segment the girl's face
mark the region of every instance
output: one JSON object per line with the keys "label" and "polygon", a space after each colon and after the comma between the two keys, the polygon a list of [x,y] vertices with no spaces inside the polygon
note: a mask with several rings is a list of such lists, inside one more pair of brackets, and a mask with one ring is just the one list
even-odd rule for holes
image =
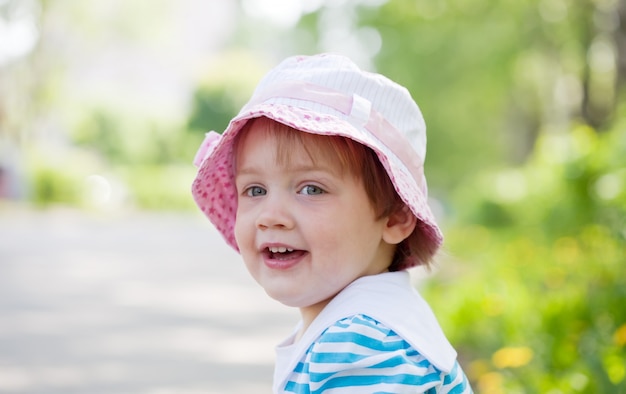
{"label": "girl's face", "polygon": [[[271,297],[287,305],[299,308],[307,325],[335,295],[357,278],[386,271],[393,256],[395,246],[383,240],[387,226],[387,219],[377,217],[360,179],[345,171],[335,161],[312,157],[319,150],[313,149],[311,154],[301,146],[294,146],[287,160],[277,160],[278,135],[253,123],[238,142],[235,167],[235,177],[238,196],[235,235],[241,254],[250,273]],[[281,132],[292,133],[297,131],[286,130]]]}

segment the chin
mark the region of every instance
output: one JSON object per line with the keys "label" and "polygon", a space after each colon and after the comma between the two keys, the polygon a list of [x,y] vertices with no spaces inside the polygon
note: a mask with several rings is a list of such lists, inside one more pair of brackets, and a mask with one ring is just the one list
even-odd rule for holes
{"label": "chin", "polygon": [[300,295],[291,293],[291,294],[279,291],[273,291],[270,289],[265,289],[266,294],[271,298],[276,301],[277,301],[286,306],[299,308],[304,306],[308,303],[302,299]]}
{"label": "chin", "polygon": [[299,302],[292,297],[287,296],[268,293],[266,292],[271,298],[277,301],[286,306],[290,307],[299,308],[304,306],[302,302]]}

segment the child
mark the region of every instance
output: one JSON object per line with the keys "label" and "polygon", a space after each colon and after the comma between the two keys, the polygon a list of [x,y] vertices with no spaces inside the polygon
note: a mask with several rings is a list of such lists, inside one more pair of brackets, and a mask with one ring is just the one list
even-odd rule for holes
{"label": "child", "polygon": [[423,169],[426,146],[425,127],[421,112],[406,89],[380,75],[361,71],[350,60],[334,54],[288,58],[264,77],[251,98],[222,134],[209,133],[194,160],[199,169],[192,191],[195,201],[232,247],[240,252],[249,272],[272,298],[300,310],[302,320],[291,336],[278,346],[273,390],[277,393],[472,393],[471,387],[456,360],[456,353],[446,339],[428,305],[411,286],[407,268],[419,265],[427,266],[441,244],[442,235],[427,204],[427,189]]}

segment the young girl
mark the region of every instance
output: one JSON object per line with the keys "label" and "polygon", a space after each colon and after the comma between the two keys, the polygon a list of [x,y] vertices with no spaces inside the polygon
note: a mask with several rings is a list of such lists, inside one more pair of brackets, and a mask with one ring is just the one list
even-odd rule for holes
{"label": "young girl", "polygon": [[362,71],[342,56],[324,54],[310,57],[293,57],[285,60],[262,79],[252,97],[221,135],[209,132],[194,161],[200,167],[192,190],[196,202],[232,247],[240,252],[249,272],[271,297],[291,307],[299,308],[302,318],[292,335],[278,346],[274,379],[274,393],[471,393],[472,391],[451,347],[427,304],[412,287],[407,269],[419,265],[428,265],[441,244],[442,235],[427,204],[427,189],[423,169],[426,148],[425,125],[419,109],[406,89],[380,75]]}

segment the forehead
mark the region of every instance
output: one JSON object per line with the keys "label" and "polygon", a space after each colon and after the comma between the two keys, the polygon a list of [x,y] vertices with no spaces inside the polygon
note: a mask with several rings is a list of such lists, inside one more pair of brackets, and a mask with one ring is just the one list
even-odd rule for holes
{"label": "forehead", "polygon": [[322,166],[343,174],[346,171],[352,172],[354,166],[348,162],[344,145],[348,144],[342,137],[317,135],[297,130],[266,118],[259,118],[250,121],[239,133],[235,142],[235,171],[245,161],[250,158],[245,156],[252,154],[262,156],[261,160],[273,160],[275,164],[282,166],[307,163],[316,166]]}

